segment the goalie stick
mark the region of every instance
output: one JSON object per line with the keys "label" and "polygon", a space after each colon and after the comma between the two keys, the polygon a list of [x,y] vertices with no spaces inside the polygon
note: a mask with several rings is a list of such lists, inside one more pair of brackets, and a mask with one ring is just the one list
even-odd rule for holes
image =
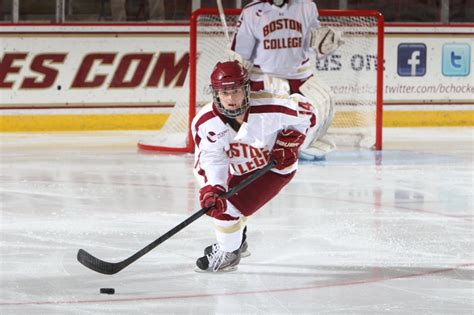
{"label": "goalie stick", "polygon": [[[201,209],[166,233],[131,256],[119,262],[110,262],[104,261],[88,253],[88,252],[80,248],[77,254],[77,260],[86,267],[99,273],[111,275],[117,273],[131,264],[174,235],[206,213],[211,207],[206,207]],[[234,195],[247,186],[252,182],[267,172],[276,165],[276,161],[271,161],[265,166],[258,170],[247,178],[224,194],[223,197],[227,199]]]}
{"label": "goalie stick", "polygon": [[222,4],[222,0],[216,0],[217,3],[219,15],[223,28],[224,33],[229,44],[231,43],[231,40],[229,35],[227,23],[226,21],[224,9]]}

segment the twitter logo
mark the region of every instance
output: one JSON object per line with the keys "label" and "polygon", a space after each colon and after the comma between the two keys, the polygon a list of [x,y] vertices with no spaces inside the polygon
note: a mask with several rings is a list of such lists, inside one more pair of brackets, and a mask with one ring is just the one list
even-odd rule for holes
{"label": "twitter logo", "polygon": [[470,74],[471,54],[471,50],[469,44],[463,43],[451,43],[443,45],[442,51],[442,72],[444,76],[467,76]]}

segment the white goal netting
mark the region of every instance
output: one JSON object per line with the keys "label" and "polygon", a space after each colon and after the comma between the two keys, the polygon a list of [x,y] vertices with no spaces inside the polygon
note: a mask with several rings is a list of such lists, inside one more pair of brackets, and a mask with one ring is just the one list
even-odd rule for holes
{"label": "white goal netting", "polygon": [[[382,50],[380,46],[383,41],[383,20],[381,34],[380,14],[373,11],[327,11],[321,10],[320,19],[322,26],[329,26],[341,32],[344,43],[336,52],[327,58],[313,61],[316,76],[331,88],[336,104],[336,114],[328,133],[338,146],[376,148],[381,149],[381,92]],[[224,32],[217,10],[201,9],[194,13],[191,25],[191,48],[190,62],[191,72],[188,79],[191,83],[189,92],[191,96],[188,103],[188,95],[177,95],[178,101],[164,127],[156,134],[140,141],[141,147],[149,149],[184,152],[193,150],[192,142],[189,138],[190,118],[202,105],[212,101],[212,95],[208,92],[209,78],[212,70],[217,62],[228,59],[227,49],[229,44]],[[239,15],[235,9],[232,13],[226,14],[226,21],[231,39],[235,31]]]}

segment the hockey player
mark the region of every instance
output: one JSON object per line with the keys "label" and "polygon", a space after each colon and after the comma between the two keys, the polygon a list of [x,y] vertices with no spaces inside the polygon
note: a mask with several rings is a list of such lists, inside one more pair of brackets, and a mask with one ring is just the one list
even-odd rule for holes
{"label": "hockey player", "polygon": [[[211,76],[211,88],[213,95],[213,102],[203,107],[193,120],[192,125],[193,137],[196,145],[195,152],[195,174],[201,184],[200,201],[202,207],[215,206],[207,213],[213,218],[217,243],[206,248],[203,256],[196,260],[197,271],[209,272],[230,271],[235,270],[246,247],[243,231],[246,219],[274,197],[288,184],[293,177],[298,166],[297,151],[304,141],[307,129],[316,123],[316,115],[299,110],[298,103],[307,103],[308,99],[298,94],[290,95],[285,92],[280,92],[263,90],[256,93],[250,93],[250,83],[247,70],[237,61],[228,61],[216,64]],[[276,160],[277,166],[260,177],[238,193],[227,200],[219,196],[249,176],[253,172],[266,165],[271,160]]]}
{"label": "hockey player", "polygon": [[257,91],[261,89],[285,89],[291,93],[301,93],[313,101],[313,104],[324,117],[319,121],[317,126],[309,131],[305,142],[300,149],[300,157],[311,160],[319,160],[324,158],[325,153],[334,150],[335,145],[324,136],[334,117],[334,107],[332,97],[329,89],[313,75],[313,67],[309,56],[316,54],[318,58],[324,58],[331,54],[343,43],[338,32],[326,27],[320,27],[318,8],[313,0],[258,0],[249,4],[243,9],[238,24],[238,30],[233,39],[230,49],[230,58],[240,60],[250,73],[252,91]]}

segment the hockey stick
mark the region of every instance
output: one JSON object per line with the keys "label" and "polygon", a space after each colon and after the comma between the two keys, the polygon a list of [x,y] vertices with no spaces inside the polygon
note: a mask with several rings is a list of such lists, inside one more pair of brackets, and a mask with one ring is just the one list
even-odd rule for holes
{"label": "hockey stick", "polygon": [[[117,273],[137,260],[168,239],[199,218],[207,212],[211,207],[204,207],[166,233],[142,249],[126,259],[117,263],[103,261],[88,253],[88,252],[80,248],[77,254],[77,260],[86,267],[99,273],[111,275]],[[258,178],[263,175],[276,165],[276,161],[270,161],[267,165],[255,172],[247,178],[224,194],[223,197],[227,199],[234,195]]]}
{"label": "hockey stick", "polygon": [[219,15],[224,31],[227,41],[230,45],[231,40],[229,35],[227,23],[225,17],[224,8],[223,10],[222,0],[216,0],[218,8]]}

